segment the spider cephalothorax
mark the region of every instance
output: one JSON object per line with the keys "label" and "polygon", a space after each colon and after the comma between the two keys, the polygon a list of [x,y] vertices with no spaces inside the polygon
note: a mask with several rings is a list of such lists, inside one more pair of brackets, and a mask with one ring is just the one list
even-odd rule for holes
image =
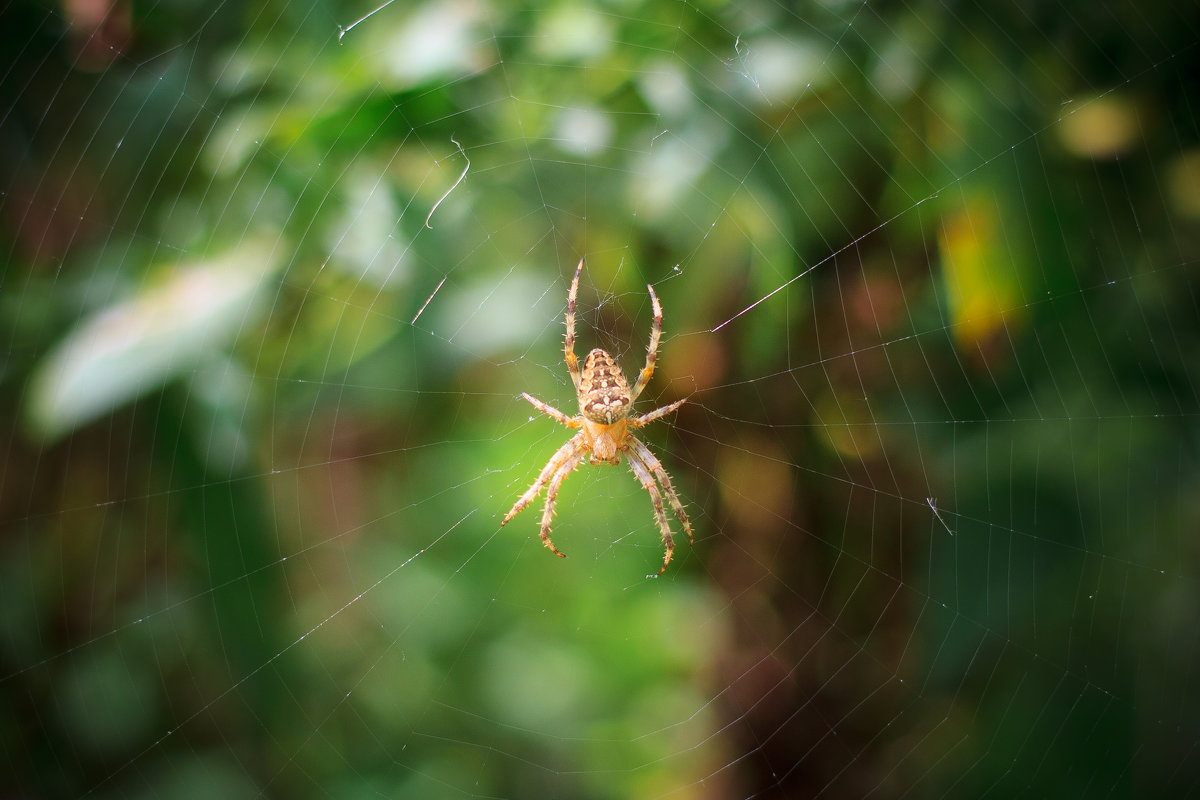
{"label": "spider cephalothorax", "polygon": [[547,498],[539,534],[545,546],[560,557],[565,557],[554,546],[549,536],[557,493],[563,481],[587,456],[592,464],[619,464],[623,454],[638,480],[650,495],[665,547],[665,555],[660,575],[671,561],[674,545],[664,506],[664,495],[692,543],[692,530],[685,510],[661,462],[631,432],[674,411],[685,402],[686,398],[637,417],[629,417],[632,405],[653,376],[662,323],[662,309],[652,287],[648,286],[654,315],[646,361],[632,390],[612,355],[601,349],[594,349],[586,355],[581,371],[574,349],[574,317],[579,278],[584,262],[581,258],[570,288],[566,315],[565,360],[577,394],[581,415],[571,417],[528,394],[521,395],[537,409],[570,428],[580,431],[553,455],[534,483],[516,502],[500,524],[505,524],[524,508],[548,485]]}

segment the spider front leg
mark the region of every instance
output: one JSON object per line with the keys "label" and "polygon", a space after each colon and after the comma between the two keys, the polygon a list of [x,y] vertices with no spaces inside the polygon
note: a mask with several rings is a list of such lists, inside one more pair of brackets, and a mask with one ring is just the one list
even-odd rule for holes
{"label": "spider front leg", "polygon": [[673,486],[669,476],[662,464],[646,445],[630,434],[628,441],[633,453],[643,462],[657,478],[676,516],[681,523],[690,542],[694,547],[694,539],[692,529],[686,511]]}
{"label": "spider front leg", "polygon": [[539,534],[544,546],[552,552],[562,558],[567,557],[555,548],[550,537],[551,526],[557,495],[563,481],[580,463],[585,456],[586,450],[581,449],[577,452],[572,454],[556,471],[548,486],[546,502],[540,527]]}
{"label": "spider front leg", "polygon": [[657,523],[658,523],[665,547],[664,562],[657,575],[664,573],[672,558],[674,548],[673,539],[664,507],[662,496],[649,470],[635,451],[626,451],[627,460],[631,469],[651,498]]}
{"label": "spider front leg", "polygon": [[586,449],[586,443],[581,432],[573,437],[552,456],[543,469],[536,480],[517,501],[501,522],[502,527],[535,499],[545,485],[567,461],[576,455],[582,456]]}

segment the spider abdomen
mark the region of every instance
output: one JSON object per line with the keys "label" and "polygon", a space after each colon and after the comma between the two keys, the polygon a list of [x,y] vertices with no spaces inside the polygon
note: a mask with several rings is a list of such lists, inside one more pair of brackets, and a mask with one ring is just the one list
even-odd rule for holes
{"label": "spider abdomen", "polygon": [[598,423],[611,424],[628,416],[632,403],[630,388],[620,368],[611,355],[598,347],[587,354],[581,372],[579,395],[581,414]]}

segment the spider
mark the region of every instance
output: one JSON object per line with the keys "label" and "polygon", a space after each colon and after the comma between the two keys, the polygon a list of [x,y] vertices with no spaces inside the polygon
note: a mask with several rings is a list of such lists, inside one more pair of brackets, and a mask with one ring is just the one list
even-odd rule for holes
{"label": "spider", "polygon": [[575,309],[579,278],[585,262],[580,259],[570,288],[565,319],[565,362],[574,384],[581,415],[572,417],[526,393],[521,396],[541,412],[568,427],[580,431],[551,457],[536,480],[516,502],[500,524],[505,524],[532,502],[546,485],[548,490],[540,528],[540,537],[545,547],[560,557],[566,556],[556,549],[550,538],[551,524],[557,495],[563,481],[587,456],[592,464],[620,464],[622,454],[627,458],[631,470],[650,496],[665,548],[664,560],[658,576],[665,571],[672,558],[674,544],[663,501],[663,494],[688,535],[689,543],[694,544],[691,526],[685,510],[663,465],[630,430],[640,428],[673,412],[686,402],[685,398],[639,416],[630,417],[631,407],[653,376],[662,323],[662,309],[652,287],[648,286],[654,314],[645,364],[632,390],[614,358],[603,349],[593,349],[586,355],[581,371],[575,352]]}

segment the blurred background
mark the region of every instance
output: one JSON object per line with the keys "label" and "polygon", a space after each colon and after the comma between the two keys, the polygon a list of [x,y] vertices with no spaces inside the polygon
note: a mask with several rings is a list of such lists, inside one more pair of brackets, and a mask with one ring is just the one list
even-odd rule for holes
{"label": "blurred background", "polygon": [[[1200,785],[1198,416],[1200,208],[1200,13],[1194,3],[640,2],[225,3],[17,0],[0,9],[0,443],[0,797],[1005,797],[1186,797]],[[578,352],[604,346],[633,374],[647,345],[652,283],[666,315],[658,370],[638,409],[689,398],[681,411],[643,431],[688,507],[697,537],[656,580],[663,549],[648,497],[627,469],[583,466],[563,485],[554,526],[557,560],[537,540],[540,500],[502,529],[498,522],[570,432],[519,400],[522,391],[576,413],[561,349],[567,285],[582,256]]]}

